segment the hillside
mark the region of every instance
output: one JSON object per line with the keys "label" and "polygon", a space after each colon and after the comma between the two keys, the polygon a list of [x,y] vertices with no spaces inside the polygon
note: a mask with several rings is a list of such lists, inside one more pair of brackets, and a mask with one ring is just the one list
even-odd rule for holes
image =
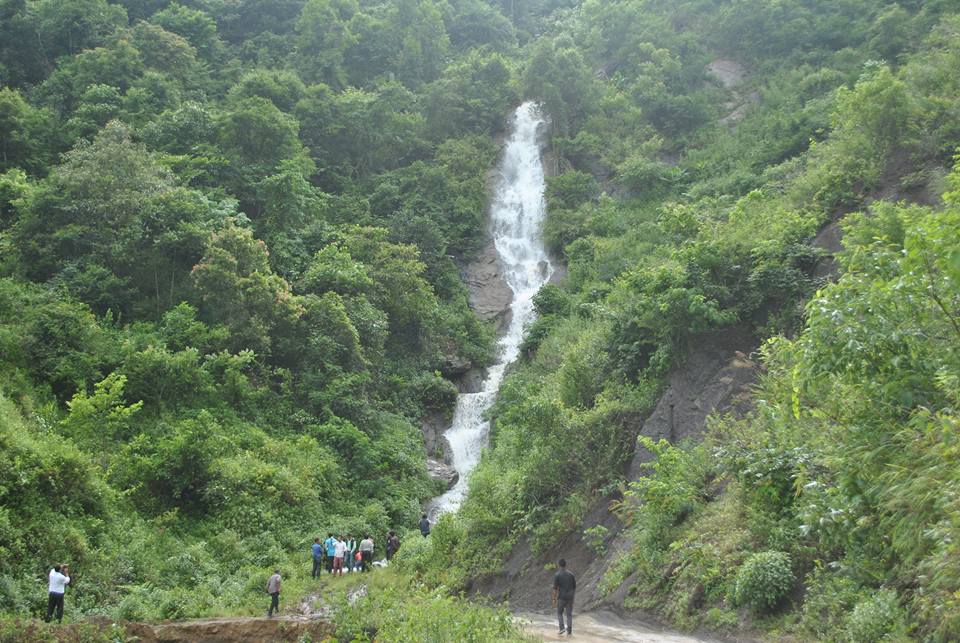
{"label": "hillside", "polygon": [[548,188],[547,239],[569,266],[567,280],[537,296],[538,319],[526,342],[527,359],[506,382],[496,407],[491,451],[474,474],[465,508],[443,528],[448,541],[425,551],[420,575],[428,581],[459,585],[527,609],[543,609],[553,563],[562,556],[575,563],[585,584],[577,604],[735,636],[743,631],[804,640],[954,639],[958,627],[952,615],[952,477],[958,299],[956,249],[960,240],[954,166],[957,83],[949,72],[958,62],[957,18],[929,3],[922,8],[835,3],[812,10],[802,3],[647,3],[587,3],[534,48],[539,83],[563,61],[562,76],[575,95],[540,94],[557,120],[553,143],[558,169]]}
{"label": "hillside", "polygon": [[[508,640],[517,633],[505,618],[455,598],[460,591],[509,599],[515,608],[544,609],[539,593],[558,555],[575,561],[584,581],[577,608],[602,607],[687,629],[803,640],[952,640],[960,637],[956,434],[960,373],[960,169],[960,11],[948,0],[875,3],[864,0],[537,0],[523,3],[476,0],[5,0],[0,5],[0,600],[4,626],[46,610],[43,579],[53,562],[70,560],[76,573],[66,618],[160,619],[261,612],[262,584],[279,565],[293,594],[314,591],[304,560],[315,535],[400,530],[405,542],[391,589],[338,617],[338,636],[427,641],[427,632],[475,630],[476,640]],[[549,118],[545,240],[561,273],[534,298],[537,316],[491,410],[490,447],[475,470],[461,511],[441,517],[428,541],[412,535],[422,504],[445,490],[447,481],[428,474],[427,456],[443,456],[436,429],[449,422],[459,392],[492,362],[503,287],[477,309],[476,280],[498,289],[487,232],[490,180],[513,108],[535,100]]]}

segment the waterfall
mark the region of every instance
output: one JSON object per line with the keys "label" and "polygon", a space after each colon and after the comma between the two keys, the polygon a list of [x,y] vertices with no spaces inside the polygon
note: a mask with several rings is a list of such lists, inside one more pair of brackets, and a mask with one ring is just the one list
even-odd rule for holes
{"label": "waterfall", "polygon": [[489,367],[479,392],[459,395],[451,427],[444,434],[450,446],[453,466],[461,476],[455,486],[431,502],[430,511],[434,516],[458,509],[466,493],[469,474],[477,464],[488,437],[489,423],[483,417],[494,401],[508,366],[517,359],[525,331],[534,318],[533,297],[554,272],[540,235],[545,212],[544,196],[545,182],[541,156],[542,133],[546,120],[535,103],[525,102],[516,109],[512,119],[511,133],[504,150],[490,212],[493,241],[502,266],[502,273],[513,294],[508,325],[498,343],[495,363]]}

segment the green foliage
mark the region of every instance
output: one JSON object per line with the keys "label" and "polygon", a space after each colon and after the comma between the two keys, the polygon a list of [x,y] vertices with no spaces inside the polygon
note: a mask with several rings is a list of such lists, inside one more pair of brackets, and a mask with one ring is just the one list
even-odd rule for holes
{"label": "green foliage", "polygon": [[644,465],[650,472],[630,483],[623,493],[623,498],[616,506],[617,514],[628,524],[641,524],[651,539],[665,538],[668,530],[697,508],[702,501],[704,479],[708,472],[703,449],[686,450],[672,446],[665,440],[655,441],[645,436],[638,436],[638,447],[646,450],[652,457],[652,461]]}
{"label": "green foliage", "polygon": [[[687,628],[710,622],[727,629],[750,615],[731,610],[739,574],[767,578],[750,552],[768,552],[770,586],[741,601],[759,613],[783,606],[802,577],[808,590],[799,623],[786,616],[765,620],[801,637],[848,638],[847,620],[860,602],[881,586],[896,587],[905,616],[888,621],[893,636],[904,636],[909,618],[920,618],[922,635],[945,640],[955,636],[952,592],[958,587],[948,557],[954,533],[944,489],[933,486],[934,477],[947,482],[954,437],[956,309],[952,250],[956,243],[955,201],[948,186],[945,210],[883,202],[883,198],[934,203],[957,174],[936,180],[932,167],[949,164],[959,137],[946,124],[958,98],[955,80],[938,71],[956,63],[955,19],[940,6],[870,5],[850,0],[818,11],[795,1],[762,8],[753,3],[587,3],[549,17],[555,26],[530,43],[520,86],[544,103],[553,120],[546,241],[570,269],[566,281],[537,295],[538,318],[524,344],[524,360],[506,380],[493,415],[492,450],[476,470],[462,514],[468,530],[461,567],[471,574],[498,568],[496,548],[526,536],[536,549],[571,534],[592,534],[579,520],[613,480],[588,473],[611,465],[594,448],[622,431],[611,411],[621,408],[644,418],[663,377],[716,329],[737,325],[763,338],[780,336],[764,350],[765,373],[755,413],[746,422],[716,421],[707,445],[681,446],[640,442],[652,463],[614,504],[635,544],[603,584],[610,589],[635,574],[628,607],[651,609]],[[703,82],[703,71],[714,51],[734,51],[747,72],[745,82],[732,88]],[[827,224],[846,216],[838,284],[825,285],[831,264],[811,241]],[[585,467],[551,448],[565,442],[579,445]],[[869,203],[864,215],[846,214]]]}
{"label": "green foliage", "polygon": [[879,591],[871,597],[862,601],[856,605],[847,620],[846,627],[847,636],[849,640],[858,643],[865,643],[869,641],[895,640],[904,634],[902,616],[896,593],[888,588]]}
{"label": "green foliage", "polygon": [[767,611],[773,608],[790,592],[796,581],[791,565],[791,559],[787,553],[775,551],[765,551],[750,555],[737,571],[732,597],[735,604],[749,607],[757,611]]}
{"label": "green foliage", "polygon": [[609,531],[604,525],[596,525],[585,530],[584,535],[587,546],[600,556],[605,555],[606,551],[605,541],[608,536]]}
{"label": "green foliage", "polygon": [[597,196],[598,187],[594,178],[587,173],[574,171],[548,178],[547,183],[546,197],[551,209],[557,208],[570,209],[592,200]]}
{"label": "green foliage", "polygon": [[394,640],[413,640],[438,643],[452,639],[479,643],[526,640],[506,609],[495,609],[428,591],[422,588],[393,585],[366,592],[351,604],[340,607],[335,617],[338,637],[351,641]]}

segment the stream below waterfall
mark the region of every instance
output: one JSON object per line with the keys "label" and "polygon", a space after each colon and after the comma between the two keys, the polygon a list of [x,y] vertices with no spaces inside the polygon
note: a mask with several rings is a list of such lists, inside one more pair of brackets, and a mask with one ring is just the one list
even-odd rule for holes
{"label": "stream below waterfall", "polygon": [[545,213],[544,191],[545,180],[541,154],[547,120],[535,103],[526,101],[515,110],[496,180],[490,211],[491,233],[502,269],[502,274],[513,295],[509,310],[509,321],[497,345],[495,363],[488,368],[479,392],[459,394],[451,426],[444,434],[450,448],[452,465],[460,476],[455,486],[429,503],[428,510],[434,520],[439,514],[457,510],[466,494],[469,474],[476,466],[488,439],[489,422],[484,415],[494,402],[508,366],[517,359],[525,332],[534,318],[533,298],[554,272],[540,235]]}

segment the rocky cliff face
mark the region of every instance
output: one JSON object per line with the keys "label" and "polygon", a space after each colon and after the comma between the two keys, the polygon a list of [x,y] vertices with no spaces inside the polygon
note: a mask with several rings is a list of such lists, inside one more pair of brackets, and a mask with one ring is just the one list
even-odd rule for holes
{"label": "rocky cliff face", "polygon": [[483,249],[463,270],[464,281],[468,289],[469,301],[472,308],[482,319],[495,322],[499,331],[508,320],[509,308],[513,295],[502,276],[500,261],[492,240],[488,239]]}
{"label": "rocky cliff face", "polygon": [[[744,414],[751,406],[751,388],[757,377],[757,368],[749,356],[758,347],[758,339],[738,327],[699,336],[687,361],[670,376],[667,387],[654,410],[648,416],[635,418],[630,433],[633,443],[638,435],[675,442],[702,436],[708,417],[713,414]],[[600,498],[585,518],[580,529],[574,530],[548,551],[536,556],[525,539],[518,543],[500,573],[474,581],[471,592],[509,601],[512,609],[537,611],[549,609],[552,570],[544,567],[562,557],[567,559],[569,568],[578,576],[577,609],[609,609],[622,612],[624,594],[634,579],[628,578],[621,588],[606,597],[599,596],[598,584],[619,553],[628,549],[631,544],[623,533],[623,526],[608,509],[611,498]],[[583,530],[598,525],[606,526],[608,533],[604,543],[606,555],[598,557],[582,538]],[[652,458],[644,449],[637,449],[625,472],[630,480],[642,473],[641,465]]]}

